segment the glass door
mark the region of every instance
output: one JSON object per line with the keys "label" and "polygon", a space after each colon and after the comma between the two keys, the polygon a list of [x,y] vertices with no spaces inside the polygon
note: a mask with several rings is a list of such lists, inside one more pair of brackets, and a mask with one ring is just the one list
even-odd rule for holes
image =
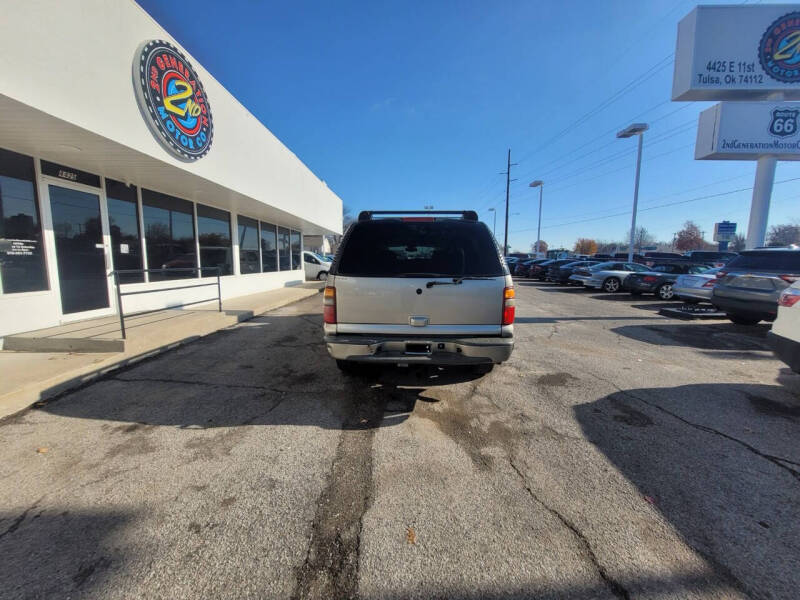
{"label": "glass door", "polygon": [[99,194],[49,184],[49,194],[55,240],[62,310],[64,315],[109,308],[109,296]]}

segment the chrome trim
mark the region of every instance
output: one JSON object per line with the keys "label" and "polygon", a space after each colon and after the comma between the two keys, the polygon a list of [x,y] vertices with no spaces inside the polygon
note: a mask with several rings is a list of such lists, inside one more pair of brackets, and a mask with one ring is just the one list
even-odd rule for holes
{"label": "chrome trim", "polygon": [[501,325],[448,325],[426,325],[422,331],[419,326],[396,324],[361,324],[337,323],[336,334],[374,334],[426,336],[447,335],[458,335],[462,336],[479,335],[501,335]]}

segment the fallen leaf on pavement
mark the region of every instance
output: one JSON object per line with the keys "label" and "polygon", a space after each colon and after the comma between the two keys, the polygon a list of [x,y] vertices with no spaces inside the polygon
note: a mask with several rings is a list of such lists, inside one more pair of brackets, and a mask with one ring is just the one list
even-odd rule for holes
{"label": "fallen leaf on pavement", "polygon": [[412,527],[408,527],[407,530],[407,543],[410,544],[416,544],[416,535],[415,531]]}
{"label": "fallen leaf on pavement", "polygon": [[654,499],[650,496],[645,495],[644,497],[643,495],[644,500],[651,504],[651,505],[655,505],[656,503]]}
{"label": "fallen leaf on pavement", "polygon": [[36,452],[40,454],[44,454],[48,452],[50,450],[46,447],[40,447],[36,449]]}

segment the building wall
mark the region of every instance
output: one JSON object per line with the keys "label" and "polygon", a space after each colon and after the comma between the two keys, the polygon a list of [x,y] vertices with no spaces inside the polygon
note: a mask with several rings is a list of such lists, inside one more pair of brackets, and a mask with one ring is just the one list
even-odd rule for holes
{"label": "building wall", "polygon": [[[14,4],[13,10],[5,10],[0,21],[0,93],[18,101],[168,164],[177,169],[188,171],[243,195],[270,205],[334,233],[341,233],[342,201],[262,124],[251,114],[194,58],[140,7],[130,0],[27,0]],[[205,87],[214,121],[213,143],[208,155],[193,163],[185,163],[167,153],[153,136],[139,111],[132,82],[133,56],[141,43],[152,38],[170,41],[188,57]],[[263,57],[241,57],[255,64]],[[192,200],[190,189],[182,196]]]}

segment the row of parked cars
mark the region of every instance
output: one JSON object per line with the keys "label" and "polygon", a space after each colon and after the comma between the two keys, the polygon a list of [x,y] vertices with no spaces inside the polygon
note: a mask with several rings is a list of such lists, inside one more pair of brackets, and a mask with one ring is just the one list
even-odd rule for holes
{"label": "row of parked cars", "polygon": [[800,371],[800,309],[790,311],[800,300],[800,246],[779,248],[764,248],[736,253],[695,252],[680,255],[638,256],[633,263],[625,260],[607,260],[605,256],[584,256],[559,259],[508,259],[514,275],[568,285],[580,285],[610,293],[627,292],[634,296],[652,294],[665,301],[674,299],[693,304],[707,302],[726,314],[734,324],[754,325],[762,321],[776,321],[770,334],[777,354],[796,371]]}

